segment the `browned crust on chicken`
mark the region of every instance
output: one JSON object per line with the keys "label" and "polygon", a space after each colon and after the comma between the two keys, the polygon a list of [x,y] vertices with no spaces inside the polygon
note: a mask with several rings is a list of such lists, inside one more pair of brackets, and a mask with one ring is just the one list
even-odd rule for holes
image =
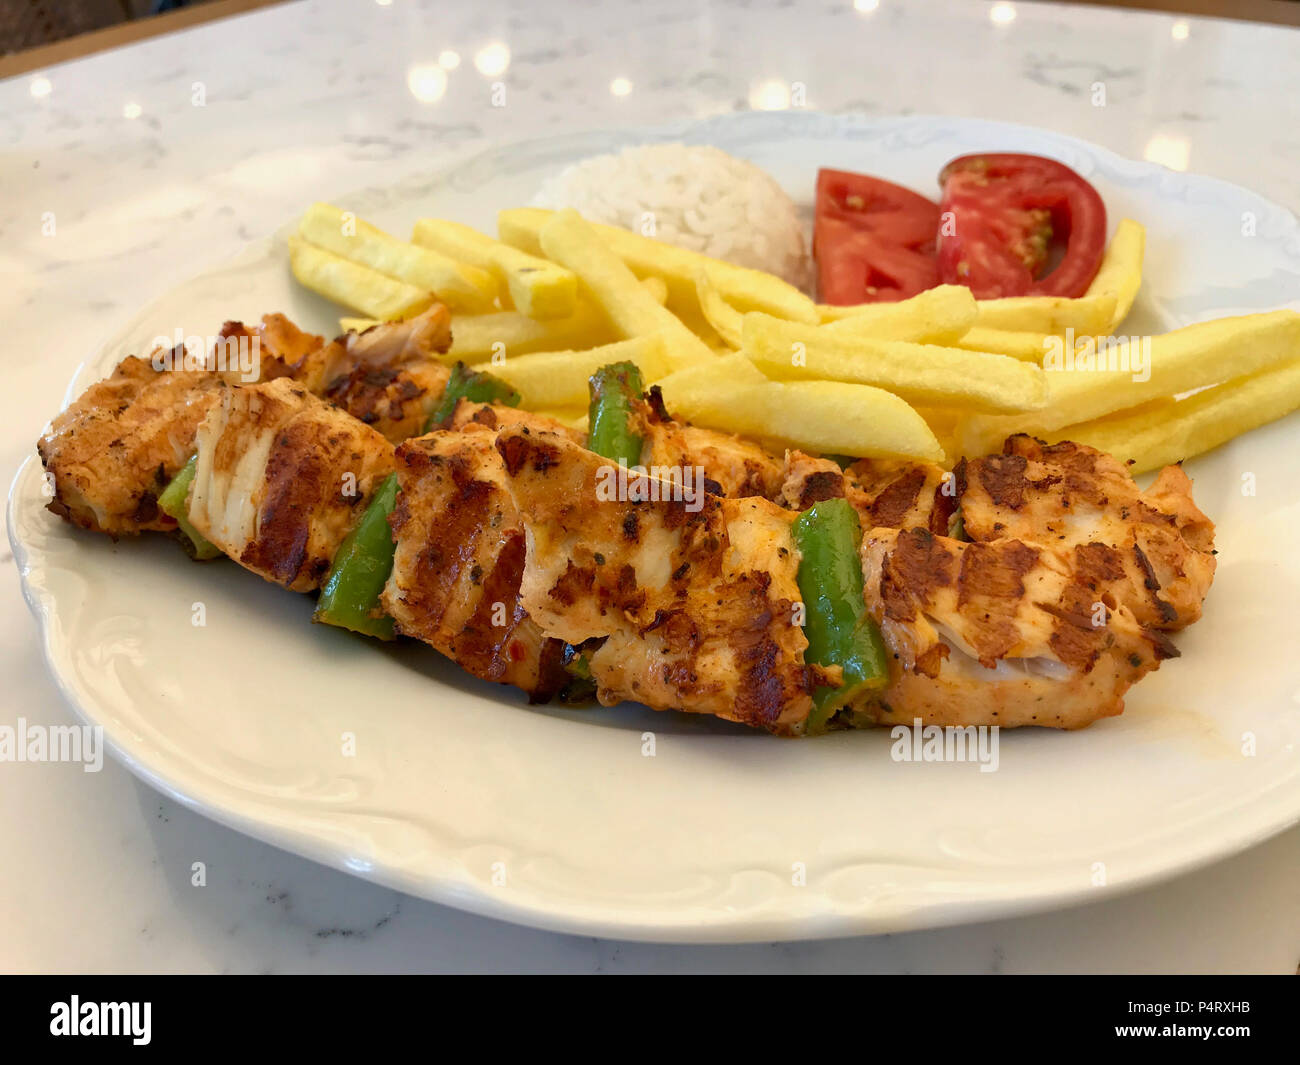
{"label": "browned crust on chicken", "polygon": [[398,631],[428,643],[481,679],[513,685],[544,701],[565,684],[562,642],[545,638],[518,600],[525,555],[525,537],[512,501],[502,485],[502,464],[491,432],[437,432],[403,443],[396,453],[400,492],[390,521],[397,544],[393,570],[382,597],[384,608],[395,620]]}
{"label": "browned crust on chicken", "polygon": [[54,496],[47,508],[82,528],[115,536],[174,529],[177,523],[157,508],[157,497],[192,453],[195,430],[227,385],[221,376],[204,371],[157,370],[150,360],[132,356],[124,359],[107,379],[93,385],[55,419],[37,446],[43,465],[53,479]]}
{"label": "browned crust on chicken", "polygon": [[842,469],[834,461],[810,455],[798,450],[789,450],[785,456],[780,501],[793,510],[803,511],[819,502],[833,498],[842,498],[846,495],[847,480]]}
{"label": "browned crust on chicken", "polygon": [[757,496],[779,501],[782,487],[783,471],[781,461],[754,442],[732,434],[704,428],[673,420],[664,407],[661,392],[654,386],[645,400],[634,403],[630,416],[634,428],[644,441],[641,459],[642,466],[679,469],[701,467],[713,494],[736,498]]}
{"label": "browned crust on chicken", "polygon": [[375,429],[395,444],[420,434],[428,418],[441,399],[451,372],[441,363],[430,360],[423,363],[404,366],[377,366],[358,365],[326,386],[324,396],[354,417]]}
{"label": "browned crust on chicken", "polygon": [[1166,630],[1179,630],[1199,617],[1214,574],[1213,525],[1191,500],[1191,482],[1179,467],[1167,467],[1147,492],[1140,491],[1122,464],[1110,456],[1071,441],[1049,445],[1024,434],[1008,438],[1003,454],[971,459],[958,469],[958,489],[965,534],[975,542],[1014,538],[1031,541],[1066,558],[1083,546],[1097,564],[1090,578],[1095,589],[1128,607],[1143,625]]}
{"label": "browned crust on chicken", "polygon": [[1127,608],[1099,598],[1095,582],[1114,562],[1101,552],[1089,549],[1063,557],[1011,538],[990,543],[970,543],[937,536],[925,529],[875,529],[864,538],[863,559],[866,604],[894,656],[895,666],[889,688],[866,704],[863,712],[878,724],[918,717],[928,724],[1043,725],[1074,729],[1122,711],[1125,690],[1172,652],[1165,635],[1143,627]]}
{"label": "browned crust on chicken", "polygon": [[792,514],[761,498],[728,499],[702,492],[690,499],[673,497],[666,484],[630,472],[625,498],[612,491],[616,468],[561,436],[514,427],[501,431],[496,445],[504,461],[508,487],[528,534],[528,555],[521,588],[521,601],[545,631],[574,645],[603,639],[589,660],[602,703],[633,699],[655,708],[707,713],[780,733],[798,732],[811,706],[812,673],[802,662],[806,640],[795,619],[797,561],[789,531]]}
{"label": "browned crust on chicken", "polygon": [[549,416],[499,404],[479,403],[460,397],[443,428],[450,431],[473,432],[484,431],[493,433],[508,426],[524,426],[535,430],[555,433],[575,442],[582,442],[583,435]]}
{"label": "browned crust on chicken", "polygon": [[394,466],[392,446],[376,432],[288,379],[279,379],[268,383],[225,391],[196,434],[198,461],[189,499],[189,519],[205,537],[247,569],[295,591],[309,591],[319,587],[343,538],[358,520],[375,489]]}

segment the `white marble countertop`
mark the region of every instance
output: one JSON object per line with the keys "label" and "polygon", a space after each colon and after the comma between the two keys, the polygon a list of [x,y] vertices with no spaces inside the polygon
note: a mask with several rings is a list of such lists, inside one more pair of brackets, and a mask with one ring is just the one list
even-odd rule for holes
{"label": "white marble countertop", "polygon": [[[55,409],[78,362],[142,303],[278,225],[308,203],[436,165],[489,143],[584,127],[659,123],[781,102],[780,85],[803,82],[809,107],[880,114],[951,113],[1045,125],[1124,153],[1225,178],[1300,209],[1300,31],[1254,24],[1035,3],[658,0],[630,5],[514,0],[343,0],[281,5],[0,82],[0,311],[6,326],[0,406],[0,467],[8,480]],[[947,930],[829,942],[728,947],[665,947],[569,937],[518,928],[399,895],[275,850],[211,823],[141,784],[115,763],[88,775],[75,766],[0,763],[0,969],[23,971],[989,971],[1295,971],[1300,955],[1300,828],[1200,872],[1140,893],[1054,914]],[[5,687],[0,723],[72,721],[49,679],[6,547],[0,556],[0,665]],[[190,887],[190,863],[207,862],[208,887]],[[491,107],[491,81],[508,83],[508,106]],[[1106,106],[1093,106],[1095,84],[1105,85]],[[42,235],[51,212],[57,235]]]}

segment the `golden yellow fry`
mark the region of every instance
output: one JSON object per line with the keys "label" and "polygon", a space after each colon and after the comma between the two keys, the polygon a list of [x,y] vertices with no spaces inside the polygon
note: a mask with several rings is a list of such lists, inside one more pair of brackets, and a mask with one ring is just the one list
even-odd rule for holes
{"label": "golden yellow fry", "polygon": [[734,350],[740,348],[743,315],[724,298],[709,279],[707,271],[700,269],[695,274],[696,293],[702,315],[725,345]]}
{"label": "golden yellow fry", "polygon": [[1062,428],[1049,437],[1053,440],[1068,439],[1106,451],[1125,463],[1132,458],[1131,472],[1139,473],[1184,460],[1210,450],[1242,434],[1300,409],[1300,359],[1206,389],[1180,401],[1151,404],[1149,408]]}
{"label": "golden yellow fry", "polygon": [[1128,314],[1140,288],[1145,246],[1145,230],[1141,223],[1125,218],[1119,222],[1115,234],[1107,248],[1097,274],[1084,297],[1113,297],[1115,302],[1109,326],[1104,332],[1110,336]]}
{"label": "golden yellow fry", "polygon": [[579,300],[575,314],[568,318],[537,321],[513,310],[474,316],[452,316],[452,343],[446,358],[474,364],[496,356],[507,359],[532,352],[590,348],[617,339],[605,318],[588,300]]}
{"label": "golden yellow fry", "polygon": [[604,244],[601,235],[574,210],[564,210],[554,214],[543,226],[540,237],[543,249],[549,258],[571,270],[580,280],[584,290],[603,312],[617,333],[624,338],[662,334],[671,364],[677,366],[714,358],[713,352],[675,316],[660,304],[641,286],[628,266]]}
{"label": "golden yellow fry", "polygon": [[451,309],[476,313],[492,310],[499,285],[492,275],[475,267],[459,263],[442,254],[401,241],[333,205],[316,203],[305,212],[299,224],[299,235],[314,245],[392,278],[432,293]]}
{"label": "golden yellow fry", "polygon": [[338,320],[341,333],[361,333],[376,325],[384,324],[377,319],[356,317],[342,317]]}
{"label": "golden yellow fry", "polygon": [[666,304],[668,295],[667,285],[659,277],[650,276],[640,279],[641,285],[661,307]]}
{"label": "golden yellow fry", "polygon": [[1115,295],[1098,293],[1072,299],[1061,297],[1039,296],[1013,297],[978,301],[977,326],[1008,331],[1063,335],[1068,328],[1081,335],[1103,335],[1108,333],[1117,303]]}
{"label": "golden yellow fry", "polygon": [[866,338],[827,327],[810,327],[752,312],[744,317],[742,351],[768,375],[800,379],[822,379],[863,384],[887,389],[912,402],[935,406],[957,406],[981,412],[1023,412],[1039,409],[1047,403],[1047,383],[1042,369],[1004,356],[969,352],[955,348]]}
{"label": "golden yellow fry", "polygon": [[641,371],[643,380],[653,381],[666,374],[670,368],[662,339],[657,334],[618,342],[580,351],[562,351],[527,354],[493,361],[490,372],[505,381],[521,393],[523,405],[529,409],[584,405],[588,400],[588,378],[607,364],[628,361],[635,363]]}
{"label": "golden yellow fry", "polygon": [[[724,299],[741,310],[758,310],[795,321],[816,324],[819,320],[816,305],[795,287],[771,274],[738,266],[612,226],[593,224],[595,229],[613,252],[639,277],[659,276],[667,283],[671,306],[688,306],[696,301],[694,277],[697,269],[704,268]],[[541,231],[553,213],[540,208],[517,208],[498,212],[498,230],[502,240],[532,254],[542,254]]]}
{"label": "golden yellow fry", "polygon": [[1086,422],[1163,397],[1172,397],[1201,387],[1248,375],[1300,357],[1300,311],[1280,310],[1259,314],[1211,320],[1150,338],[1133,338],[1133,342],[1105,351],[1077,351],[1071,361],[1068,351],[1049,352],[1043,364],[1047,371],[1049,397],[1047,407],[1030,415],[1011,417],[972,416],[962,426],[962,442],[967,454],[977,453],[1018,431],[1042,434],[1075,423]]}
{"label": "golden yellow fry", "polygon": [[490,273],[506,284],[515,309],[535,319],[567,318],[575,312],[577,297],[577,279],[570,271],[539,257],[529,254],[460,223],[438,219],[421,219],[415,224],[412,240],[418,246],[434,250],[454,259]]}
{"label": "golden yellow fry", "polygon": [[870,386],[821,381],[779,382],[738,378],[723,368],[726,359],[717,359],[711,367],[691,367],[659,382],[669,411],[694,424],[760,439],[772,445],[796,447],[810,452],[880,458],[906,458],[940,462],[945,452],[920,415],[898,396]]}
{"label": "golden yellow fry", "polygon": [[334,254],[291,234],[288,238],[291,268],[295,278],[307,288],[368,317],[384,321],[398,320],[418,314],[432,305],[435,300],[433,293],[391,278],[360,264]]}
{"label": "golden yellow fry", "polygon": [[1040,365],[1049,348],[1050,342],[1061,339],[1034,332],[1016,332],[979,326],[975,326],[953,344],[967,351],[977,351],[1003,355],[1023,361]]}
{"label": "golden yellow fry", "polygon": [[659,383],[666,386],[670,381],[678,389],[712,389],[717,381],[724,380],[749,384],[766,382],[768,378],[752,361],[740,353],[733,352],[706,363],[701,363],[675,370],[656,381],[647,378],[647,383]]}
{"label": "golden yellow fry", "polygon": [[852,308],[819,308],[828,329],[860,336],[935,344],[952,345],[975,325],[979,307],[970,290],[962,286],[944,285],[925,291],[904,301],[859,305]]}
{"label": "golden yellow fry", "polygon": [[916,410],[925,421],[940,443],[947,455],[955,455],[957,451],[959,425],[964,415],[960,410],[950,408],[917,406]]}

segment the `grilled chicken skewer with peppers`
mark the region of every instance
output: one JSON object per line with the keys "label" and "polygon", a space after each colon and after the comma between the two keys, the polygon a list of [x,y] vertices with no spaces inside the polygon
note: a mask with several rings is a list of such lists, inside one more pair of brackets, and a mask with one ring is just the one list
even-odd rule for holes
{"label": "grilled chicken skewer with peppers", "polygon": [[[181,527],[196,554],[224,552],[249,569],[297,591],[322,590],[317,618],[371,635],[420,638],[482,678],[515,685],[539,700],[589,685],[603,704],[632,699],[657,708],[706,713],[788,735],[899,721],[1076,727],[1120,710],[1125,688],[1175,652],[1166,634],[1196,619],[1213,574],[1213,527],[1191,501],[1189,481],[1171,467],[1143,494],[1113,459],[1086,448],[1011,438],[1004,454],[963,462],[952,474],[928,465],[860,460],[847,465],[792,450],[780,459],[748,441],[675,422],[629,364],[608,367],[593,378],[590,441],[548,418],[514,409],[518,399],[497,379],[436,362],[438,332],[429,318],[331,342],[296,334],[263,352],[263,383],[245,386],[214,376],[146,378],[128,364],[65,411],[40,447],[57,485],[52,509],[80,525],[116,534]],[[76,465],[87,435],[105,441],[117,425],[122,441],[100,463],[98,485]],[[605,493],[612,462],[626,465],[626,499]],[[697,488],[657,477],[654,468],[702,471]],[[170,435],[170,453],[151,471],[147,442]]]}

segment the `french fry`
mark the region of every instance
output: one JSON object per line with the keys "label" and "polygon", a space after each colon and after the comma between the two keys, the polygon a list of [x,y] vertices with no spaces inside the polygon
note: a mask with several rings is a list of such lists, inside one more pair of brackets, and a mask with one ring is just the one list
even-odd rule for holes
{"label": "french fry", "polygon": [[[610,249],[639,277],[658,276],[668,285],[670,306],[688,306],[696,301],[694,276],[697,269],[704,268],[724,299],[741,311],[758,310],[794,321],[816,324],[819,320],[815,304],[796,288],[773,275],[718,260],[613,226],[592,224]],[[535,255],[543,254],[540,232],[554,212],[538,208],[517,208],[498,212],[498,230],[502,241]]]}
{"label": "french fry", "polygon": [[660,277],[649,276],[639,280],[641,285],[661,307],[666,304],[668,295],[667,285]]}
{"label": "french fry", "polygon": [[968,288],[955,285],[942,285],[902,301],[859,305],[855,307],[819,307],[823,321],[830,330],[858,336],[944,345],[952,345],[967,333],[975,323],[978,315],[978,304]]}
{"label": "french fry", "polygon": [[1063,335],[1068,328],[1080,335],[1103,335],[1108,333],[1118,301],[1113,294],[1097,293],[1071,299],[1062,297],[1040,296],[1011,297],[978,301],[977,326],[1013,332]]}
{"label": "french fry", "polygon": [[589,348],[618,339],[604,317],[589,300],[579,300],[575,314],[568,318],[537,321],[513,310],[474,316],[452,316],[452,345],[446,357],[473,365],[497,355],[506,359],[533,352]]}
{"label": "french fry", "polygon": [[575,312],[577,296],[577,279],[570,271],[483,234],[461,223],[438,219],[421,219],[415,223],[412,239],[413,243],[490,273],[506,284],[515,309],[535,319],[551,319],[571,316]]}
{"label": "french fry", "polygon": [[434,303],[435,297],[431,292],[394,279],[360,264],[327,251],[294,235],[288,237],[291,268],[294,276],[304,287],[370,318],[382,321],[398,320],[421,313]]}
{"label": "french fry", "polygon": [[933,406],[958,406],[982,412],[1025,412],[1043,408],[1049,393],[1042,369],[1003,356],[969,352],[955,348],[865,338],[828,327],[808,327],[752,312],[744,317],[742,351],[767,374],[784,378],[813,378],[861,384],[887,389],[908,401]]}
{"label": "french fry", "polygon": [[358,334],[364,332],[373,326],[383,324],[378,319],[354,317],[342,317],[338,320],[341,333],[353,332]]}
{"label": "french fry", "polygon": [[1244,433],[1287,415],[1300,408],[1300,359],[1203,390],[1183,400],[1151,403],[1140,410],[1065,427],[1050,435],[1053,440],[1068,439],[1106,451],[1122,461],[1134,460],[1130,472],[1140,473],[1202,454]]}
{"label": "french fry", "polygon": [[679,366],[714,358],[713,352],[675,316],[660,304],[641,286],[628,266],[603,243],[602,236],[574,210],[564,210],[550,216],[540,233],[541,246],[549,258],[571,270],[580,280],[585,291],[602,310],[617,333],[624,338],[662,334],[672,366]]}
{"label": "french fry", "polygon": [[[1026,416],[971,416],[962,425],[962,443],[966,454],[979,453],[1015,432],[1030,432],[1042,435],[1067,425],[1086,422],[1163,397],[1172,397],[1201,387],[1252,374],[1300,357],[1300,312],[1285,310],[1218,319],[1193,325],[1149,339],[1149,353],[1141,342],[1110,352],[1097,352],[1095,360],[1057,367],[1050,352],[1046,360],[1049,397],[1046,408]],[[1128,366],[1120,364],[1118,356],[1125,356]],[[1113,357],[1118,364],[1110,369]]]}
{"label": "french fry", "polygon": [[653,383],[664,383],[671,380],[674,386],[680,389],[711,389],[718,380],[725,379],[740,384],[764,383],[769,379],[752,361],[740,353],[733,352],[706,363],[701,363],[675,370]]}
{"label": "french fry", "polygon": [[1097,274],[1092,281],[1086,296],[1097,297],[1112,296],[1116,301],[1106,335],[1111,335],[1130,311],[1141,284],[1145,244],[1145,230],[1141,223],[1125,218],[1119,222],[1115,234],[1107,248]]}
{"label": "french fry", "polygon": [[1127,314],[1140,287],[1146,230],[1132,219],[1122,219],[1104,254],[1096,276],[1083,296],[1073,299],[1058,297],[1017,297],[979,301],[978,326],[1006,331],[1062,335],[1070,328],[1076,335],[1109,336]]}
{"label": "french fry", "polygon": [[605,345],[582,351],[563,351],[526,354],[494,361],[490,371],[521,393],[523,405],[529,409],[571,407],[580,407],[588,401],[588,380],[600,367],[613,363],[628,361],[635,363],[641,371],[644,380],[653,381],[669,372],[669,364],[662,338],[656,334]]}
{"label": "french fry", "polygon": [[813,452],[879,458],[907,458],[940,462],[945,452],[921,416],[898,396],[869,386],[822,381],[784,383],[738,376],[727,371],[728,358],[721,358],[706,366],[689,367],[660,381],[666,405],[673,414],[698,425],[749,436],[780,446],[790,446]]}
{"label": "french fry", "polygon": [[931,407],[916,407],[917,411],[925,421],[940,443],[947,455],[954,456],[957,452],[957,445],[959,441],[958,431],[963,415],[961,411],[949,408]]}
{"label": "french fry", "polygon": [[976,325],[955,342],[953,346],[969,350],[1003,355],[1039,365],[1049,349],[1048,341],[1061,339],[1034,332],[1015,332]]}
{"label": "french fry", "polygon": [[741,335],[743,315],[724,298],[709,279],[708,272],[701,268],[695,272],[696,292],[702,314],[721,340],[731,349],[739,349],[741,345]]}
{"label": "french fry", "polygon": [[333,205],[316,203],[305,212],[299,224],[299,236],[320,248],[384,275],[433,294],[453,310],[480,313],[492,310],[498,291],[496,279],[486,271],[456,262],[442,254],[401,241]]}

